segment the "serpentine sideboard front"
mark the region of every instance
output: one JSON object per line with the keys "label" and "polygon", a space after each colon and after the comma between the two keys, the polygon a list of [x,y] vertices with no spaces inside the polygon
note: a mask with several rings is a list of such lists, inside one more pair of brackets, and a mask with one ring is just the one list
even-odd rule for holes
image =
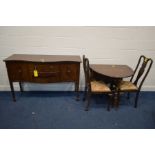
{"label": "serpentine sideboard front", "polygon": [[70,55],[36,55],[18,54],[14,54],[4,60],[6,64],[9,81],[13,99],[13,101],[16,101],[14,89],[13,82],[19,82],[20,90],[23,91],[22,83],[24,82],[37,83],[45,83],[74,82],[75,84],[75,90],[77,93],[77,101],[79,98],[79,87],[80,67],[81,60],[80,56]]}

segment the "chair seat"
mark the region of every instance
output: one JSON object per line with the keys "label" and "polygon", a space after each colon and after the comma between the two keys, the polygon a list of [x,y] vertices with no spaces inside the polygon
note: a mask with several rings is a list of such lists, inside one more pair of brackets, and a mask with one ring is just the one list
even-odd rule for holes
{"label": "chair seat", "polygon": [[131,91],[134,90],[132,91],[136,90],[134,91],[138,90],[137,86],[132,83],[133,82],[127,81],[121,81],[119,84],[119,89],[122,91]]}
{"label": "chair seat", "polygon": [[101,81],[91,81],[91,91],[96,92],[111,92],[110,88],[103,82]]}

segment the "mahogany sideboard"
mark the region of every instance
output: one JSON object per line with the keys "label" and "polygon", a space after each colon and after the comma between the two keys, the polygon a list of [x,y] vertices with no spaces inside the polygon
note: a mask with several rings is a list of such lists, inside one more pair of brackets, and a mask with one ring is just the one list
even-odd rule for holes
{"label": "mahogany sideboard", "polygon": [[79,97],[79,87],[80,67],[81,60],[80,56],[72,55],[36,55],[18,54],[14,54],[4,60],[6,64],[9,81],[12,95],[13,99],[13,101],[16,101],[14,89],[13,82],[19,82],[19,84],[21,92],[23,91],[22,83],[24,82],[37,83],[45,83],[74,82],[75,84],[75,90],[77,93],[77,101]]}

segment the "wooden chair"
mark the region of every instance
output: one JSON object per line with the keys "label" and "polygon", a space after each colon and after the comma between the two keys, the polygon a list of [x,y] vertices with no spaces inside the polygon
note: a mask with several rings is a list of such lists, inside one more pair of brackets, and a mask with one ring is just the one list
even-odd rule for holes
{"label": "wooden chair", "polygon": [[[88,110],[90,103],[90,98],[92,93],[103,93],[112,94],[112,92],[108,86],[102,81],[98,81],[94,80],[91,78],[91,74],[89,66],[89,61],[87,57],[86,59],[84,55],[83,58],[83,65],[85,77],[85,85],[84,96],[83,100],[84,102],[87,97],[87,105],[86,103],[85,111],[89,111]],[[110,103],[108,103],[107,111],[108,110],[109,112],[110,108]]]}
{"label": "wooden chair", "polygon": [[135,102],[134,107],[136,108],[137,106],[139,95],[141,88],[151,68],[153,61],[151,58],[148,58],[143,55],[142,54],[139,59],[136,67],[134,71],[134,73],[130,80],[131,81],[123,81],[123,80],[119,83],[118,88],[118,97],[120,92],[128,92],[128,100],[130,96],[129,95],[130,92],[136,92]]}

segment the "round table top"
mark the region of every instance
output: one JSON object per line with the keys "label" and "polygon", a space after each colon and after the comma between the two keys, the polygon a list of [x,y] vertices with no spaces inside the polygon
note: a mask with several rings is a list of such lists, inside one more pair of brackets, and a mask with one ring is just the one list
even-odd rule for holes
{"label": "round table top", "polygon": [[132,76],[134,72],[133,69],[132,70],[129,66],[125,65],[115,65],[99,64],[91,64],[90,67],[93,71],[102,75],[107,76],[113,78],[125,78],[130,77]]}

